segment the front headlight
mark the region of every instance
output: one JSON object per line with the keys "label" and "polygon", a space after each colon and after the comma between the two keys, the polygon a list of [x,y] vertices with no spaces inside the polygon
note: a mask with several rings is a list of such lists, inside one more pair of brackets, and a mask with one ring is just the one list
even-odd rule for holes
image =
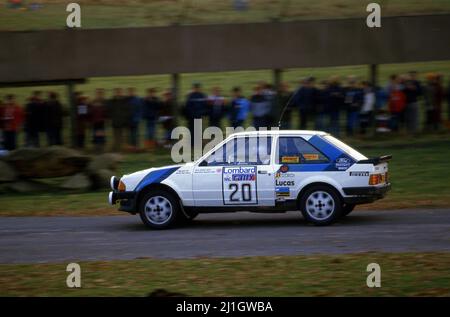
{"label": "front headlight", "polygon": [[126,186],[122,180],[120,180],[118,184],[118,186],[117,190],[120,192],[125,192],[126,190]]}

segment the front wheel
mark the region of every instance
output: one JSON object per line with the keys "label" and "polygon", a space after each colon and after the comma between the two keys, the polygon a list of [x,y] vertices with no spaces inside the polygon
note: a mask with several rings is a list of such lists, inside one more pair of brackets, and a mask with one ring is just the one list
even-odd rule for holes
{"label": "front wheel", "polygon": [[169,192],[162,190],[152,190],[144,194],[139,204],[139,214],[144,224],[153,229],[167,229],[175,224],[180,213],[180,206],[176,197]]}
{"label": "front wheel", "polygon": [[300,207],[304,217],[307,221],[316,225],[328,225],[336,221],[340,218],[342,210],[341,207],[342,205],[340,196],[333,188],[323,185],[316,185],[306,190],[306,191],[302,196],[300,202]]}

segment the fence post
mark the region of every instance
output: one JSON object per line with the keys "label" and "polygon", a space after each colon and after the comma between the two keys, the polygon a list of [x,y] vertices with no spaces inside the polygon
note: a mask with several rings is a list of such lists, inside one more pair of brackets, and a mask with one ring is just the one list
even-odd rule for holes
{"label": "fence post", "polygon": [[282,70],[280,69],[274,69],[273,72],[273,83],[274,89],[275,91],[279,91],[280,86],[282,79]]}

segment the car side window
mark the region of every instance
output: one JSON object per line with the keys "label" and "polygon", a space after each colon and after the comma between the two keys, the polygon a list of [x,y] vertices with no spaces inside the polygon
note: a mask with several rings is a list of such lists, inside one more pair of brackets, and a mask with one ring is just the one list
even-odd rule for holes
{"label": "car side window", "polygon": [[242,165],[266,165],[270,164],[271,146],[272,137],[237,137],[229,141],[206,158],[205,165],[210,166]]}
{"label": "car side window", "polygon": [[328,163],[329,161],[327,157],[321,152],[301,137],[279,137],[279,149],[278,162],[281,164],[309,164]]}

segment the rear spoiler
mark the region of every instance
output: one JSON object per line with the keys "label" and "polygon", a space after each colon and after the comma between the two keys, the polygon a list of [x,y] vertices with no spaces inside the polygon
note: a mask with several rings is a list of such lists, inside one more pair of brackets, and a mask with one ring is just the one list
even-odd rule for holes
{"label": "rear spoiler", "polygon": [[377,165],[381,163],[386,162],[392,159],[392,155],[386,155],[378,157],[362,160],[355,162],[358,164],[370,164]]}

